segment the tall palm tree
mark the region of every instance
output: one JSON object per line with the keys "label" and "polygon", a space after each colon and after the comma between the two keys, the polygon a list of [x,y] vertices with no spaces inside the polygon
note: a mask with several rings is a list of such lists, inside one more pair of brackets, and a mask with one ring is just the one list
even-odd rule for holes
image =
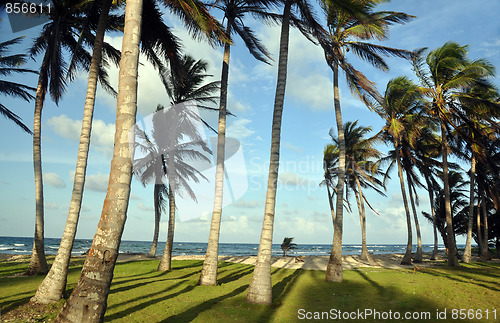
{"label": "tall palm tree", "polygon": [[411,264],[412,240],[411,217],[406,192],[402,161],[402,145],[405,143],[415,143],[422,128],[420,113],[422,105],[421,95],[416,85],[405,77],[399,77],[389,81],[387,85],[383,100],[374,107],[377,112],[385,121],[385,125],[379,134],[382,140],[394,148],[385,159],[391,162],[386,173],[388,175],[391,169],[396,165],[400,182],[401,190],[407,223],[408,235],[406,251],[401,263],[405,265]]}
{"label": "tall palm tree", "polygon": [[438,185],[436,179],[436,169],[442,166],[440,162],[436,160],[440,153],[440,149],[441,145],[437,136],[432,128],[432,124],[427,124],[429,125],[421,130],[421,135],[414,148],[415,154],[416,155],[415,164],[419,171],[425,179],[427,192],[428,192],[431,211],[431,215],[433,220],[433,231],[434,241],[433,250],[430,259],[433,260],[437,259],[438,255],[438,241],[434,203],[434,199],[435,193],[438,188]]}
{"label": "tall palm tree", "polygon": [[[44,250],[44,217],[41,151],[41,116],[47,90],[52,98],[57,105],[63,94],[67,83],[66,74],[72,75],[79,66],[88,69],[91,63],[91,55],[80,45],[81,39],[75,35],[86,34],[84,28],[88,25],[86,15],[94,4],[83,0],[74,1],[62,0],[55,0],[49,10],[45,7],[49,22],[44,25],[41,33],[35,40],[29,52],[32,57],[43,53],[35,99],[34,123],[33,132],[33,154],[35,181],[36,209],[36,219],[34,244],[28,274],[48,273]],[[106,89],[111,89],[104,70],[99,69],[99,80]],[[72,53],[72,62],[69,67],[64,57],[64,49]]]}
{"label": "tall palm tree", "polygon": [[[211,96],[219,87],[219,82],[214,81],[207,84],[203,85],[205,78],[211,75],[206,74],[207,67],[207,63],[201,60],[195,61],[190,55],[184,55],[179,61],[179,66],[177,66],[175,72],[166,70],[162,72],[161,78],[167,92],[171,100],[170,104],[174,105],[189,101],[193,101],[200,108],[210,110],[216,110],[205,105],[207,103],[215,103],[217,97]],[[161,180],[166,175],[166,164],[165,171],[160,171],[163,167],[161,159],[153,158],[148,166],[157,171],[153,172],[145,172],[144,170],[136,172],[142,184],[145,185],[151,181],[155,182],[154,187],[154,199],[155,221],[153,240],[148,256],[153,257],[156,255],[161,214],[165,209],[166,200],[169,196],[168,186],[164,184]],[[163,268],[169,267],[161,270],[169,270],[170,268],[173,237],[173,227],[175,216],[175,206],[170,213],[169,227],[167,240],[167,244],[164,257],[169,256],[161,262],[169,265],[162,265]],[[157,147],[153,145],[140,145],[149,153],[153,156],[160,155]],[[205,121],[201,119],[199,120],[207,125]]]}
{"label": "tall palm tree", "polygon": [[[218,250],[221,218],[222,214],[224,169],[225,151],[225,138],[227,106],[227,96],[229,69],[230,49],[231,44],[228,41],[224,46],[221,80],[218,125],[218,134],[216,166],[214,203],[209,238],[206,255],[199,281],[199,285],[217,285]],[[225,31],[229,38],[235,33],[242,39],[250,52],[256,59],[267,63],[270,58],[270,56],[266,49],[250,28],[244,24],[244,18],[249,14],[259,17],[266,16],[266,9],[271,3],[267,0],[222,0],[213,2],[213,6],[223,12],[226,23]]]}
{"label": "tall palm tree", "polygon": [[[36,73],[38,72],[28,69],[20,68],[26,61],[26,54],[8,55],[10,45],[11,46],[17,44],[25,37],[22,36],[0,43],[0,76],[7,76],[16,73],[22,74],[25,73]],[[35,91],[36,89],[23,84],[4,80],[0,80],[0,94],[22,99],[28,102],[35,97],[30,93]],[[0,113],[17,124],[21,129],[30,134],[32,134],[31,130],[23,123],[21,118],[4,105],[0,103]]]}
{"label": "tall palm tree", "polygon": [[[126,217],[129,199],[132,170],[131,153],[128,140],[128,135],[134,123],[137,109],[137,72],[139,53],[139,37],[141,30],[143,7],[143,0],[129,0],[126,5],[124,35],[122,45],[122,56],[120,62],[120,68],[119,91],[117,99],[117,116],[114,151],[107,194],[98,228],[78,282],[73,292],[55,321],[70,321],[74,322],[89,321],[102,321],[107,305],[107,299]],[[221,32],[219,26],[201,2],[194,0],[187,3],[174,1],[166,3],[177,14],[183,19],[193,33],[206,35],[215,38],[214,42],[227,40]],[[89,295],[88,289],[95,291]]]}
{"label": "tall palm tree", "polygon": [[[385,196],[385,193],[380,189],[385,186],[377,177],[382,175],[379,166],[379,161],[382,155],[374,146],[380,139],[376,136],[369,138],[364,137],[373,129],[370,127],[357,126],[357,121],[353,122],[346,122],[344,125],[344,130],[346,146],[346,196],[349,196],[350,191],[354,192],[358,208],[362,237],[362,250],[360,258],[368,261],[371,265],[375,265],[376,261],[372,258],[368,250],[366,240],[366,225],[365,202],[373,210],[363,193],[363,188],[369,188],[373,189],[378,193]],[[324,151],[334,151],[338,153],[339,141],[334,134],[333,128],[330,133],[333,143],[326,147]],[[338,167],[334,164],[329,164],[329,172],[338,172]]]}
{"label": "tall palm tree", "polygon": [[127,212],[132,174],[132,152],[128,140],[128,134],[135,123],[137,106],[137,78],[139,51],[139,38],[142,15],[142,0],[127,0],[125,12],[125,23],[120,64],[120,72],[117,102],[117,112],[114,150],[107,193],[98,227],[79,279],[71,295],[65,303],[55,322],[66,322],[102,321],[106,310],[108,294],[113,274]]}
{"label": "tall palm tree", "polygon": [[111,5],[112,0],[105,0],[100,3],[100,13],[95,38],[90,67],[88,85],[81,130],[80,140],[74,184],[68,217],[65,228],[56,257],[50,271],[39,286],[35,295],[30,302],[45,303],[50,303],[59,301],[64,295],[66,287],[66,278],[78,221],[81,207],[89,148],[95,98],[97,83],[99,76],[103,72],[100,68],[102,61],[104,42],[104,33],[107,28],[117,29],[116,20],[112,23],[113,19],[109,19],[108,15]]}
{"label": "tall palm tree", "polygon": [[[220,82],[213,82],[203,85],[205,78],[211,75],[206,74],[207,67],[207,63],[201,60],[195,61],[192,57],[185,55],[181,60],[178,74],[174,73],[162,76],[162,80],[171,99],[171,104],[175,106],[188,101],[195,103],[197,107],[208,110],[217,110],[206,105],[208,103],[216,103],[218,97],[213,96],[213,93],[219,89]],[[176,192],[170,184],[169,187],[169,223],[168,228],[167,241],[163,255],[157,270],[165,271],[171,269],[171,262],[174,236],[175,216],[175,196]],[[177,155],[167,154],[169,158],[178,157],[182,163],[182,154],[191,154],[190,159],[196,158],[209,161],[207,157],[196,152],[192,147],[199,147],[209,153],[209,150],[202,141],[195,129],[190,129],[191,125],[181,124],[181,134],[185,136],[191,135],[194,145],[182,145],[180,151],[175,151]],[[176,178],[183,179],[189,176],[197,181],[197,175],[203,176],[193,168],[186,165],[180,166],[172,159],[171,164],[167,168],[167,172],[173,165],[175,172],[169,173]],[[187,116],[187,120],[194,117],[188,115],[186,111],[180,111],[178,118],[185,119],[180,116]],[[185,185],[182,186],[190,193],[191,197],[195,199],[194,193]],[[176,171],[183,169],[184,173],[177,174]],[[201,119],[192,121],[200,121],[207,125],[204,120]],[[187,131],[193,132],[195,133],[186,133]],[[169,176],[169,184],[171,179]]]}
{"label": "tall palm tree", "polygon": [[339,282],[343,281],[342,262],[343,199],[345,168],[345,140],[340,103],[339,82],[339,67],[345,72],[348,84],[352,91],[362,99],[366,99],[365,94],[380,100],[379,95],[371,82],[360,72],[353,67],[346,59],[346,52],[351,50],[360,58],[382,70],[388,70],[388,66],[381,55],[390,55],[407,58],[410,56],[410,52],[365,42],[371,39],[383,40],[387,38],[389,26],[394,23],[404,23],[413,17],[404,13],[388,11],[378,12],[373,10],[380,1],[372,0],[355,2],[367,13],[365,18],[361,19],[338,7],[331,0],[322,0],[321,5],[327,20],[327,32],[318,39],[324,51],[326,60],[333,72],[334,101],[335,113],[339,143],[339,169],[337,189],[336,213],[334,227],[334,234],[331,254],[327,268],[325,280]]}
{"label": "tall palm tree", "polygon": [[[469,174],[470,179],[469,196],[469,205],[468,224],[465,248],[462,259],[465,264],[471,262],[471,248],[474,212],[474,208],[475,194],[474,194],[477,160],[486,158],[486,146],[484,143],[494,140],[495,134],[499,129],[495,129],[488,126],[482,119],[483,115],[487,118],[498,117],[500,113],[500,106],[494,101],[500,96],[496,88],[486,80],[477,85],[473,88],[467,90],[467,94],[461,95],[461,104],[470,105],[474,107],[473,115],[467,115],[467,119],[462,121],[455,132],[457,141],[453,144],[459,149],[462,148],[458,155],[470,161],[471,166]],[[460,145],[459,143],[467,143]]]}
{"label": "tall palm tree", "polygon": [[456,250],[456,243],[453,228],[448,173],[448,155],[450,151],[447,136],[450,126],[456,128],[456,119],[464,116],[466,111],[474,108],[460,103],[460,99],[468,88],[480,83],[485,79],[494,75],[494,67],[488,62],[481,59],[472,61],[467,58],[467,46],[461,46],[457,43],[447,42],[441,47],[429,52],[424,62],[423,55],[427,49],[417,50],[413,59],[414,63],[414,68],[421,83],[421,92],[430,99],[426,109],[427,113],[439,122],[441,131],[443,174],[447,230],[447,236],[449,248],[448,257],[448,265],[454,267],[459,266]]}

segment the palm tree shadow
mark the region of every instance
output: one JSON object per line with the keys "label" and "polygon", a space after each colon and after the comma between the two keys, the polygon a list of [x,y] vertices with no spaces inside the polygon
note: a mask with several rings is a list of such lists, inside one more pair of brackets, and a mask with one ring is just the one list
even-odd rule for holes
{"label": "palm tree shadow", "polygon": [[[273,301],[272,305],[268,307],[263,314],[259,317],[258,322],[268,322],[272,317],[278,307],[280,307],[283,301],[292,287],[295,283],[300,275],[304,274],[304,270],[300,269],[296,269],[290,274],[274,285],[272,289],[273,297]],[[275,273],[279,272],[281,270],[276,270]]]}
{"label": "palm tree shadow", "polygon": [[[126,310],[105,317],[106,321],[111,321],[125,317],[135,312],[143,309],[155,304],[179,296],[192,290],[196,287],[195,283],[187,286],[183,289],[174,293],[170,294],[164,296],[159,298],[155,298],[126,309]],[[148,295],[149,297],[153,297],[161,293],[174,289],[187,281],[181,281],[168,287],[160,292]],[[118,307],[136,300],[135,299],[128,301],[115,305],[108,307],[110,308]]]}
{"label": "palm tree shadow", "polygon": [[202,303],[194,307],[189,308],[188,310],[184,312],[170,317],[160,322],[190,322],[194,320],[200,313],[209,309],[218,303],[225,299],[233,297],[240,294],[246,290],[249,285],[247,284],[238,288],[227,294],[218,297],[209,299]]}

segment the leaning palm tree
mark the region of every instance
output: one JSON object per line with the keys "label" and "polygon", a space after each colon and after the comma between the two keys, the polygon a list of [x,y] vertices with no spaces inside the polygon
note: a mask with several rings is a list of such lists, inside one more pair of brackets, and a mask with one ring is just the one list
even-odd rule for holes
{"label": "leaning palm tree", "polygon": [[478,159],[485,160],[487,153],[486,144],[494,139],[495,135],[500,129],[489,127],[487,123],[483,121],[483,116],[487,118],[499,117],[500,111],[500,106],[495,101],[499,96],[497,89],[489,82],[483,81],[460,96],[462,104],[474,106],[473,115],[467,115],[467,119],[462,121],[455,132],[456,136],[452,137],[458,140],[453,145],[459,149],[458,156],[470,161],[471,166],[469,174],[469,181],[470,185],[469,190],[469,205],[468,224],[465,248],[462,259],[464,263],[469,263],[471,259],[471,248],[474,212],[474,206],[475,196],[474,192],[476,172],[476,166]]}
{"label": "leaning palm tree", "polygon": [[342,262],[343,199],[345,168],[345,141],[340,103],[339,82],[339,67],[345,72],[348,84],[352,91],[362,99],[367,100],[366,94],[378,100],[380,96],[370,81],[346,60],[346,51],[352,51],[360,58],[382,70],[388,70],[388,66],[380,55],[390,55],[407,58],[411,56],[408,51],[391,48],[366,42],[371,39],[383,40],[388,37],[388,27],[394,23],[404,23],[413,17],[401,12],[384,11],[380,12],[374,11],[375,6],[381,1],[373,0],[355,2],[368,13],[365,18],[361,19],[338,7],[330,0],[322,0],[321,5],[326,17],[328,31],[318,39],[324,51],[326,60],[333,72],[334,98],[335,115],[339,142],[339,170],[337,186],[336,216],[334,226],[334,234],[331,254],[327,268],[325,280],[339,282],[343,281]]}
{"label": "leaning palm tree", "polygon": [[[56,257],[50,271],[39,286],[35,295],[30,302],[45,303],[50,303],[59,301],[64,295],[66,287],[66,278],[78,221],[83,197],[83,193],[89,148],[90,144],[90,137],[97,84],[100,74],[104,73],[100,68],[101,64],[107,61],[102,59],[103,53],[103,48],[106,47],[106,52],[110,55],[115,54],[111,47],[104,43],[104,34],[106,29],[119,29],[119,21],[108,16],[111,5],[111,0],[105,0],[100,2],[100,11],[94,44],[90,67],[88,85],[81,130],[80,141],[71,202],[67,221]],[[85,34],[90,31],[84,30]],[[115,55],[114,59],[118,59]]]}
{"label": "leaning palm tree", "polygon": [[[223,187],[225,152],[225,140],[227,105],[227,97],[230,51],[231,45],[228,41],[224,46],[224,51],[222,67],[218,125],[218,136],[216,165],[214,201],[209,238],[206,255],[199,281],[199,285],[216,285],[217,281],[218,251],[223,200]],[[266,16],[266,9],[272,3],[267,0],[222,0],[213,2],[213,7],[222,11],[226,20],[226,27],[225,32],[230,37],[235,33],[241,38],[252,55],[257,59],[266,63],[270,60],[270,56],[266,49],[250,28],[244,24],[244,18],[249,14],[259,17]]]}
{"label": "leaning palm tree", "polygon": [[[202,60],[195,61],[190,55],[184,55],[179,61],[175,71],[170,71],[166,70],[161,73],[161,78],[167,92],[171,100],[170,104],[174,105],[189,101],[196,103],[198,108],[209,110],[217,110],[206,105],[206,103],[215,103],[217,98],[212,95],[219,87],[219,82],[216,81],[203,85],[205,79],[211,75],[206,74],[207,67],[207,63]],[[161,214],[166,208],[166,200],[169,196],[168,191],[168,186],[161,181],[162,177],[167,176],[166,172],[159,171],[163,167],[161,160],[154,158],[149,166],[158,171],[153,172],[142,172],[136,173],[141,183],[144,185],[154,180],[154,202],[155,222],[153,240],[148,256],[155,257],[158,242],[159,228]],[[164,255],[169,257],[161,262],[166,265],[162,265],[163,270],[170,270],[173,236],[173,228],[175,221],[175,207],[170,211],[167,243]],[[146,150],[153,155],[159,155],[158,148],[153,145],[142,145]],[[203,119],[194,121],[200,121],[208,125]]]}
{"label": "leaning palm tree", "polygon": [[[35,40],[29,52],[32,57],[43,53],[35,99],[35,106],[33,134],[33,154],[35,181],[36,209],[36,220],[34,244],[28,274],[46,273],[48,269],[45,258],[44,247],[44,217],[41,149],[41,123],[42,111],[47,91],[57,105],[63,94],[67,82],[66,73],[72,75],[79,66],[86,69],[91,65],[91,56],[81,45],[82,39],[93,43],[87,30],[88,24],[87,15],[95,5],[84,0],[73,1],[63,0],[56,0],[51,7],[44,7],[45,13],[50,21],[44,25],[41,33]],[[99,82],[107,89],[112,89],[107,80],[107,76],[103,69],[98,65]],[[64,50],[68,50],[72,55],[72,62],[69,66],[64,58]],[[84,38],[77,37],[84,34]],[[101,65],[106,66],[107,62]]]}
{"label": "leaning palm tree", "polygon": [[[36,71],[22,68],[21,67],[26,61],[26,54],[8,55],[9,47],[18,43],[22,40],[24,36],[22,36],[0,43],[0,76],[7,76],[16,73],[22,74],[25,73],[36,73]],[[32,94],[36,89],[23,84],[8,81],[4,80],[0,80],[0,94],[22,99],[28,102],[34,98]],[[32,134],[31,130],[23,123],[20,117],[5,106],[0,103],[0,113],[18,125],[21,129],[30,134]]]}
{"label": "leaning palm tree", "polygon": [[403,172],[402,157],[402,146],[405,142],[408,144],[414,144],[419,135],[422,128],[420,113],[422,105],[422,97],[416,85],[405,77],[399,77],[389,81],[387,85],[383,100],[374,107],[378,114],[382,117],[385,122],[383,129],[379,133],[381,139],[389,145],[392,145],[394,149],[385,159],[390,162],[387,172],[388,175],[390,171],[396,164],[400,182],[402,197],[404,205],[407,223],[407,231],[408,235],[406,251],[401,263],[405,265],[411,264],[412,240],[411,217],[407,197]]}
{"label": "leaning palm tree", "polygon": [[120,64],[120,73],[117,103],[117,113],[114,150],[107,193],[98,227],[79,279],[71,295],[65,303],[55,322],[65,322],[102,321],[107,307],[107,299],[121,239],[128,206],[132,173],[132,152],[128,140],[129,133],[135,123],[137,95],[137,78],[139,51],[139,37],[141,24],[142,0],[127,0],[125,12],[125,23]]}
{"label": "leaning palm tree", "polygon": [[[128,0],[125,11],[125,22],[120,69],[119,90],[117,100],[117,116],[114,151],[107,194],[98,228],[83,268],[82,273],[70,297],[57,317],[56,321],[70,321],[74,322],[89,321],[102,321],[104,316],[107,304],[107,299],[121,239],[128,206],[132,169],[132,155],[128,140],[128,136],[135,121],[137,106],[137,72],[139,53],[139,35],[141,31],[143,4],[142,0]],[[218,25],[202,4],[194,0],[187,4],[175,2],[169,4],[173,7],[173,11],[180,15],[191,27],[191,31],[204,33],[209,36],[220,37],[219,41],[226,40],[219,31]],[[87,292],[92,289],[92,293]]]}
{"label": "leaning palm tree", "polygon": [[[373,259],[368,251],[366,240],[366,224],[365,203],[374,211],[363,193],[363,188],[370,188],[382,195],[386,196],[382,190],[384,185],[377,177],[382,175],[379,165],[379,161],[382,155],[374,146],[380,139],[376,136],[369,138],[364,137],[371,131],[371,127],[366,127],[358,126],[356,122],[346,122],[344,126],[344,130],[346,146],[346,175],[345,179],[346,183],[346,196],[348,197],[351,191],[354,192],[358,208],[362,237],[362,250],[360,258],[367,261],[373,266],[377,262]],[[324,149],[327,151],[338,151],[339,141],[332,128],[329,132],[333,142]],[[330,164],[330,172],[338,172],[338,168]]]}
{"label": "leaning palm tree", "polygon": [[[207,63],[202,60],[195,61],[192,57],[186,55],[182,57],[177,73],[162,74],[162,80],[171,100],[173,106],[188,102],[195,103],[197,108],[208,110],[218,110],[207,105],[209,103],[215,104],[218,98],[212,95],[219,89],[220,82],[216,81],[208,83],[203,85],[205,79],[211,75],[206,74],[207,67]],[[163,256],[157,270],[165,271],[171,269],[171,262],[173,246],[175,221],[175,196],[176,192],[170,184],[168,189],[169,207],[169,215],[167,240]],[[180,133],[184,136],[190,136],[194,144],[179,146],[180,152],[175,150],[177,158],[182,157],[182,154],[191,154],[191,159],[196,158],[208,161],[208,159],[205,155],[197,153],[193,148],[199,147],[206,152],[211,153],[199,136],[196,131],[192,126],[185,123],[181,125]],[[183,179],[189,177],[198,182],[198,176],[204,177],[192,167],[187,164],[182,165],[176,165],[173,158],[168,167],[166,172],[174,166],[175,171],[169,173],[176,178]],[[206,125],[209,124],[197,116],[190,116],[187,111],[180,111],[177,117],[185,122],[192,118],[194,122],[201,122]],[[191,198],[196,199],[194,194],[190,188],[186,184],[182,185],[190,194]],[[177,174],[176,171],[184,168],[184,173]],[[168,157],[175,157],[171,154],[167,154]]]}
{"label": "leaning palm tree", "polygon": [[[449,132],[449,127],[457,128],[456,119],[466,119],[466,112],[473,110],[473,106],[460,104],[460,99],[466,91],[487,78],[494,75],[494,67],[488,62],[481,59],[472,61],[467,58],[467,46],[461,46],[457,43],[447,42],[441,47],[429,52],[424,60],[425,48],[417,50],[413,60],[415,70],[422,86],[421,91],[430,99],[425,111],[440,124],[441,131],[443,174],[447,228],[448,232],[447,236],[449,249],[448,256],[448,265],[454,267],[459,266],[456,250],[456,243],[453,228],[453,221],[451,213],[451,205],[448,174],[448,155],[450,151],[447,136]],[[490,123],[495,124],[494,120],[489,119]]]}

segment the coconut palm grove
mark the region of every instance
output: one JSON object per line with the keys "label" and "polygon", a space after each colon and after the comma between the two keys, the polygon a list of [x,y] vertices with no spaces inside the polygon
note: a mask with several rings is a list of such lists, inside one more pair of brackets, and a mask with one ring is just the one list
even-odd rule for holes
{"label": "coconut palm grove", "polygon": [[126,0],[3,1],[0,5],[0,102],[2,143],[0,147],[0,320],[8,322],[101,322],[105,321],[178,322],[291,322],[307,320],[418,321],[500,321],[500,83],[497,72],[500,62],[500,4],[494,1],[286,0]]}

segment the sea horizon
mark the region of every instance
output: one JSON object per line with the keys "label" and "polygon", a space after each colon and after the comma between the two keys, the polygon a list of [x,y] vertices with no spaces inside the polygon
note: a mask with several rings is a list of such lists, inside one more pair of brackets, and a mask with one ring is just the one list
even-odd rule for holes
{"label": "sea horizon", "polygon": [[[18,237],[0,236],[0,253],[5,254],[31,254],[33,246],[33,237]],[[256,256],[258,251],[258,243],[227,243],[219,243],[219,255],[236,256]],[[174,242],[173,249],[173,255],[204,255],[206,251],[207,242]],[[287,252],[287,254],[299,256],[314,255],[329,255],[331,250],[331,244],[322,244],[300,243],[296,250]],[[138,253],[143,254],[149,252],[151,245],[151,241],[131,240],[122,240],[120,246],[120,253]],[[367,245],[369,252],[375,254],[381,254],[404,253],[406,249],[406,244],[391,244],[376,243]],[[72,255],[82,255],[91,247],[92,239],[75,239]],[[49,255],[56,255],[59,246],[60,238],[45,238],[45,252]],[[345,255],[355,255],[361,253],[361,243],[356,244],[344,244],[342,252]],[[272,252],[272,256],[279,256],[283,254],[279,243],[273,243]],[[161,255],[165,247],[165,241],[159,241],[156,254]],[[431,252],[433,249],[433,244],[422,244],[423,252]],[[444,244],[438,244],[439,251],[445,250]],[[417,244],[413,244],[413,252],[416,252]],[[457,244],[458,249],[465,246]]]}

